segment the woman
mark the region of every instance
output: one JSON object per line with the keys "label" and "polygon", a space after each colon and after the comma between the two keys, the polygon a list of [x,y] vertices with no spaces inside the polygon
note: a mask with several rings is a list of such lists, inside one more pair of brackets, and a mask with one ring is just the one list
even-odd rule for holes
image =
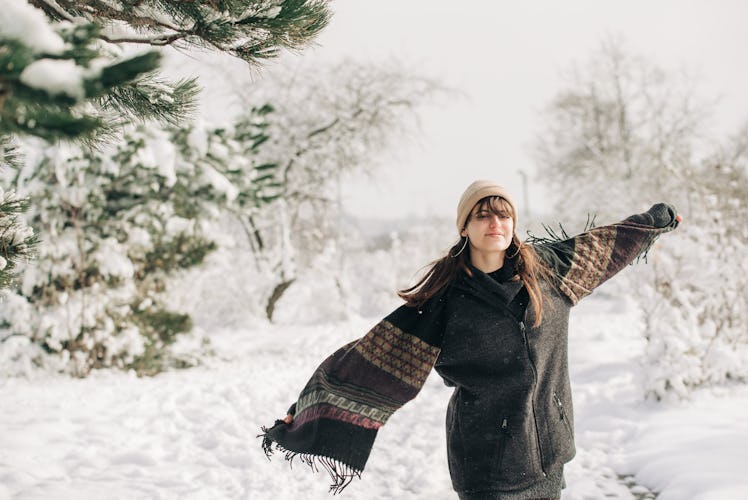
{"label": "woman", "polygon": [[433,263],[424,278],[414,286],[398,293],[407,302],[374,326],[364,337],[339,349],[319,366],[284,420],[277,420],[271,429],[263,428],[263,447],[269,457],[273,443],[286,454],[288,460],[298,457],[313,467],[323,465],[335,480],[330,490],[338,492],[362,472],[378,430],[393,412],[418,393],[432,367],[455,389],[447,409],[447,443],[449,468],[453,486],[461,499],[490,499],[513,500],[559,498],[563,484],[563,465],[574,457],[572,402],[567,361],[568,316],[570,308],[599,285],[647,251],[658,235],[676,228],[681,219],[669,205],[657,204],[645,213],[629,217],[620,223],[592,229],[572,238],[521,242],[516,234],[518,207],[508,190],[491,181],[475,181],[463,194],[457,207],[457,228],[461,240],[441,259]]}

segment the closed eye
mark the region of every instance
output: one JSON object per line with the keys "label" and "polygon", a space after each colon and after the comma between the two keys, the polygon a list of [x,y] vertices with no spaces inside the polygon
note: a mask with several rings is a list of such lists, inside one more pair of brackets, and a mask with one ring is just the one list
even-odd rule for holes
{"label": "closed eye", "polygon": [[[493,215],[495,214],[489,212],[483,211],[485,212],[480,212],[476,214],[476,218],[480,219],[484,219]],[[512,217],[508,214],[496,214],[499,218],[503,220],[511,218]]]}

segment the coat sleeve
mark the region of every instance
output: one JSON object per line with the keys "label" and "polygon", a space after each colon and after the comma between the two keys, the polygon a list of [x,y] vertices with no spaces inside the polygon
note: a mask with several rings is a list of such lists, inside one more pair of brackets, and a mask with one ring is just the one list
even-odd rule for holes
{"label": "coat sleeve", "polygon": [[418,394],[439,355],[443,324],[444,299],[435,297],[419,309],[403,305],[375,325],[361,338],[342,347],[322,362],[301,392],[297,400],[288,410],[295,418],[290,426],[278,419],[271,428],[262,427],[263,448],[267,456],[271,455],[273,447],[284,452],[286,460],[299,459],[316,470],[320,465],[327,470],[333,481],[330,491],[339,492],[355,477],[360,477],[379,429],[395,411]]}
{"label": "coat sleeve", "polygon": [[676,211],[672,206],[659,202],[644,213],[633,215],[618,223],[594,228],[573,237],[564,239],[528,241],[555,276],[558,289],[575,305],[597,287],[637,259],[646,254],[658,236],[677,228]]}

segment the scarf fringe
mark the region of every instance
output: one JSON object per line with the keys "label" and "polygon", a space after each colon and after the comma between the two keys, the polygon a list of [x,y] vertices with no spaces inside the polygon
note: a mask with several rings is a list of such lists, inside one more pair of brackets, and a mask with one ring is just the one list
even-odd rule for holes
{"label": "scarf fringe", "polygon": [[[545,224],[541,224],[542,227],[546,234],[546,236],[536,236],[529,231],[527,232],[528,236],[526,243],[539,246],[562,242],[563,241],[571,238],[566,231],[562,224],[558,222],[558,231]],[[582,232],[587,232],[597,227],[596,222],[596,214],[589,214],[588,212],[586,222]]]}
{"label": "scarf fringe", "polygon": [[[555,264],[560,263],[559,258],[556,253],[548,247],[571,238],[566,231],[562,224],[558,222],[558,230],[555,229],[545,224],[541,225],[546,234],[543,236],[537,236],[528,231],[528,237],[525,242],[526,243],[534,246],[535,250],[548,262]],[[649,251],[659,236],[659,232],[650,235],[643,241],[635,259],[631,263],[635,264],[643,260],[646,264]],[[582,232],[586,232],[597,227],[596,222],[596,214],[587,214],[587,220],[584,228]],[[568,252],[564,252],[567,249],[560,247],[555,247],[555,251],[563,251],[570,260],[573,256],[573,250],[568,248]],[[551,267],[557,269],[560,267],[554,265]]]}
{"label": "scarf fringe", "polygon": [[650,250],[659,236],[659,234],[652,234],[643,241],[636,258],[632,263],[639,263],[640,261],[644,261],[644,263],[648,263],[647,257]]}
{"label": "scarf fringe", "polygon": [[[360,479],[362,471],[352,467],[338,460],[324,456],[306,453],[299,453],[288,450],[274,440],[268,433],[269,429],[263,425],[260,429],[264,432],[256,437],[263,437],[262,444],[262,449],[269,461],[275,449],[285,454],[284,459],[289,462],[289,466],[293,468],[294,459],[297,459],[311,468],[314,473],[319,472],[320,466],[326,470],[332,481],[329,491],[334,495],[342,492],[356,477]],[[283,423],[282,421],[277,421],[276,426],[278,422]]]}
{"label": "scarf fringe", "polygon": [[[563,275],[558,271],[564,268],[565,265],[573,259],[574,253],[573,248],[563,245],[556,245],[559,243],[569,239],[570,237],[560,222],[558,225],[558,231],[543,223],[542,227],[545,232],[545,236],[537,236],[528,230],[528,237],[524,243],[531,245],[542,261],[544,261],[555,276],[556,280],[563,281]],[[589,214],[586,229],[591,223]]]}

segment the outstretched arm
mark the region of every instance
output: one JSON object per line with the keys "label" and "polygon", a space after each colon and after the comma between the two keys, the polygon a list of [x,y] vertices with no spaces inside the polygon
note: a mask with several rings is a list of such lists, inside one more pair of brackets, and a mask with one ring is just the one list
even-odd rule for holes
{"label": "outstretched arm", "polygon": [[321,466],[327,470],[333,479],[332,491],[339,491],[362,472],[379,429],[396,410],[418,394],[440,352],[443,306],[442,299],[435,298],[420,309],[402,306],[378,323],[362,338],[344,346],[326,359],[316,370],[283,420],[277,420],[271,428],[263,428],[263,448],[269,457],[273,447],[285,452],[287,461],[297,457],[314,468]]}
{"label": "outstretched arm", "polygon": [[531,242],[539,256],[549,267],[556,278],[558,289],[574,304],[589,294],[598,286],[613,276],[640,256],[645,255],[658,236],[675,229],[682,219],[671,205],[660,203],[654,205],[646,212],[630,216],[622,222],[595,228],[570,238],[556,241]]}

